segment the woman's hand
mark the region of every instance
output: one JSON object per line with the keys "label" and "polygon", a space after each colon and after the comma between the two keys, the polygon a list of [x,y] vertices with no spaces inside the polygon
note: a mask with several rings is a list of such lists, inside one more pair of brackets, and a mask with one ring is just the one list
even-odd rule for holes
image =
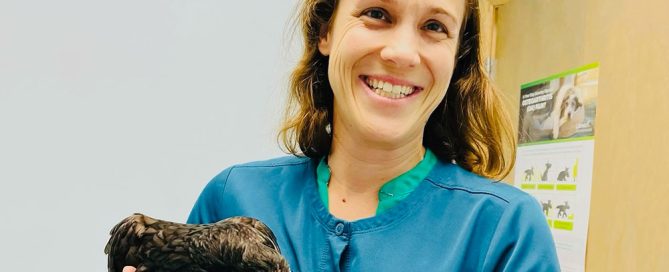
{"label": "woman's hand", "polygon": [[122,271],[123,272],[135,272],[136,270],[136,268],[131,266],[125,266]]}

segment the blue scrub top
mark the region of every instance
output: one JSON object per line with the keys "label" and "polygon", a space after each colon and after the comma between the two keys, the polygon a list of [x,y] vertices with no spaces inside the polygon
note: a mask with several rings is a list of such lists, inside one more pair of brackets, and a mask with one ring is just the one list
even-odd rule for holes
{"label": "blue scrub top", "polygon": [[273,231],[283,254],[294,271],[560,271],[552,236],[538,202],[531,196],[507,184],[494,182],[474,174],[454,164],[438,161],[429,173],[408,196],[379,215],[350,222],[337,218],[329,213],[319,195],[316,174],[319,161],[307,158],[290,156],[276,159],[233,166],[225,170],[208,183],[199,197],[188,219],[188,223],[210,223],[234,216],[250,216],[265,222]]}

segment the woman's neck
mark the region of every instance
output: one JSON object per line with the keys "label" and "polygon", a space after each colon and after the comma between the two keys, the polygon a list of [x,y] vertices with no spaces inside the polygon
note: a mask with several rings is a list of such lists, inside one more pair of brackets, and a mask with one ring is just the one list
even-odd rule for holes
{"label": "woman's neck", "polygon": [[399,144],[393,147],[385,145],[378,145],[353,138],[346,134],[334,134],[331,151],[327,161],[331,171],[331,183],[336,183],[338,188],[348,194],[376,195],[383,184],[416,166],[422,159],[425,153],[421,137],[403,144]]}

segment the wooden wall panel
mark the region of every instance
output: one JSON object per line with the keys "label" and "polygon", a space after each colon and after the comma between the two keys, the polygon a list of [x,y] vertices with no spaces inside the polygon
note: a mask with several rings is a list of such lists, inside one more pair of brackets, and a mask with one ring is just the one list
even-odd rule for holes
{"label": "wooden wall panel", "polygon": [[587,271],[669,271],[669,177],[669,98],[669,2],[661,0],[635,1],[613,0],[513,0],[499,7],[497,15],[496,82],[508,97],[511,113],[517,118],[520,84],[594,62],[600,62],[599,91],[596,123],[594,176],[586,264]]}

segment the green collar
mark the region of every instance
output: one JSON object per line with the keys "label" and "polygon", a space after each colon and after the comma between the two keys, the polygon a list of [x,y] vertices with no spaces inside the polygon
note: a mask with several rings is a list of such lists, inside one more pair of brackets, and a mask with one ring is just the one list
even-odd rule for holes
{"label": "green collar", "polygon": [[[379,202],[376,213],[377,215],[392,207],[408,196],[420,183],[429,173],[437,162],[437,157],[428,149],[426,149],[425,156],[416,166],[404,173],[392,179],[383,185],[379,192]],[[328,200],[328,194],[327,185],[330,178],[330,170],[326,160],[327,156],[324,156],[319,163],[316,171],[318,188],[319,194],[326,208],[329,209]]]}

